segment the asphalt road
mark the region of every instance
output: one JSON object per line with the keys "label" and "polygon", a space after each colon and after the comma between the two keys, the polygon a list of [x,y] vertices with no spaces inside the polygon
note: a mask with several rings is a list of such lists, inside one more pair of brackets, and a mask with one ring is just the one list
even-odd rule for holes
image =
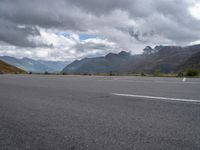
{"label": "asphalt road", "polygon": [[153,78],[131,77],[111,77],[77,76],[57,76],[23,75],[0,75],[0,149],[3,150],[200,150],[200,79],[187,79],[185,83],[181,79],[171,78]]}

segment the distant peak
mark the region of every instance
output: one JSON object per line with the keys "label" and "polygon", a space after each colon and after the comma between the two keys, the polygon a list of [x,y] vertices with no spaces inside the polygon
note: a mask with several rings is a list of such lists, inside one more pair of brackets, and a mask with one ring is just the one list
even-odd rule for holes
{"label": "distant peak", "polygon": [[22,60],[32,60],[32,59],[25,57],[23,57]]}
{"label": "distant peak", "polygon": [[121,52],[117,54],[120,56],[126,57],[130,56],[130,53],[125,51],[121,51]]}
{"label": "distant peak", "polygon": [[159,46],[155,46],[154,49],[159,51],[160,50],[165,46],[160,45]]}
{"label": "distant peak", "polygon": [[13,58],[15,57],[7,56],[0,56],[0,57],[5,58]]}
{"label": "distant peak", "polygon": [[143,54],[148,55],[153,53],[153,50],[150,46],[146,46],[143,50]]}
{"label": "distant peak", "polygon": [[156,53],[164,48],[166,46],[156,46],[153,48],[149,46],[147,46],[143,49],[143,53],[144,55],[148,55]]}
{"label": "distant peak", "polygon": [[120,55],[129,54],[131,53],[124,51],[122,51],[118,53]]}
{"label": "distant peak", "polygon": [[122,51],[117,54],[115,53],[110,53],[105,56],[105,57],[109,59],[115,57],[121,57],[122,58],[130,56],[130,53],[129,53],[125,51]]}
{"label": "distant peak", "polygon": [[106,57],[110,57],[116,55],[115,53],[109,53],[106,55]]}
{"label": "distant peak", "polygon": [[152,50],[151,46],[147,46],[143,49],[149,49],[147,50],[151,49]]}

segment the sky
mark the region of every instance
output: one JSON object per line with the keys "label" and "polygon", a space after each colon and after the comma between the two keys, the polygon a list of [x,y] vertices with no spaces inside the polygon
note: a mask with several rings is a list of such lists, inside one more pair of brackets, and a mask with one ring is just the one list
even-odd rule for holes
{"label": "sky", "polygon": [[19,58],[26,57],[34,59],[50,60],[55,61],[72,61],[76,59],[81,59],[85,57],[91,57],[102,56],[110,52],[117,53],[123,50],[134,54],[138,54],[142,53],[143,48],[148,45],[153,47],[157,45],[177,45],[184,46],[194,44],[200,44],[200,0],[0,0],[0,55],[17,57]]}

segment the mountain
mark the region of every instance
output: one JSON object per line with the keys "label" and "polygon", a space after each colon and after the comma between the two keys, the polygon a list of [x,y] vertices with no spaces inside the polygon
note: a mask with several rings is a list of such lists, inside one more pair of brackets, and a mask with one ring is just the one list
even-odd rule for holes
{"label": "mountain", "polygon": [[125,63],[130,56],[131,56],[130,53],[128,53],[124,51],[123,51],[118,54],[110,53],[105,56],[105,57],[87,58],[83,59],[79,61],[77,60],[73,62],[66,67],[64,68],[62,72],[71,73],[109,73],[110,71],[117,72],[120,66]]}
{"label": "mountain", "polygon": [[0,71],[1,75],[3,73],[27,73],[25,71],[14,66],[8,64],[3,61],[0,60]]}
{"label": "mountain", "polygon": [[193,54],[185,63],[180,66],[180,70],[191,69],[191,68],[195,69],[199,69],[200,71],[200,52]]}
{"label": "mountain", "polygon": [[140,59],[136,61],[134,55],[131,60],[132,61],[128,61],[126,65],[127,67],[127,72],[137,73],[142,72],[153,73],[157,70],[158,70],[163,73],[168,73],[177,72],[177,68],[186,61],[194,54],[200,51],[200,45],[195,45],[191,46],[184,47],[174,46],[169,46],[155,47],[157,50],[157,52],[147,55],[146,54],[140,55]]}
{"label": "mountain", "polygon": [[30,71],[38,73],[42,73],[46,71],[53,73],[58,72],[60,72],[68,63],[69,65],[69,62],[55,61],[48,61],[38,60],[34,60],[29,58],[25,58],[19,59],[14,57],[6,56],[0,56],[0,59],[4,61],[9,64],[16,66],[19,68],[24,69],[22,70]]}
{"label": "mountain", "polygon": [[81,60],[77,60],[65,67],[62,72],[71,73],[108,73],[112,71],[114,73],[138,73],[142,72],[153,73],[158,70],[163,73],[166,73],[177,72],[180,65],[185,63],[193,54],[200,52],[200,45],[195,45],[191,46],[184,47],[174,46],[156,46],[154,49],[149,46],[144,49],[144,53],[140,55],[131,55],[128,53],[123,51],[118,54],[109,53],[109,54],[104,57],[88,58],[83,59]]}
{"label": "mountain", "polygon": [[146,46],[143,50],[143,54],[148,55],[158,52],[158,50],[162,49],[160,48],[162,47],[158,47],[158,46],[154,48],[154,49],[149,46]]}

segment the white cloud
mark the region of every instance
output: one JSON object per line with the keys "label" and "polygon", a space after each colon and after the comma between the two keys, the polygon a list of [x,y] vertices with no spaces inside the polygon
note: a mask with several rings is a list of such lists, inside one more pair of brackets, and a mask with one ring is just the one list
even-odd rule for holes
{"label": "white cloud", "polygon": [[195,19],[200,20],[200,2],[195,2],[197,3],[193,3],[195,4],[189,8],[189,10],[191,14]]}
{"label": "white cloud", "polygon": [[11,45],[5,43],[0,46],[0,55],[5,55],[12,56],[20,58],[26,57],[34,59],[50,60],[55,61],[72,61],[75,59],[80,59],[84,57],[92,57],[101,55],[105,55],[106,53],[115,51],[120,49],[116,43],[112,42],[107,39],[95,38],[94,37],[83,40],[80,40],[79,35],[74,33],[69,33],[69,36],[63,36],[62,31],[48,30],[40,28],[38,29],[40,32],[40,36],[37,36],[31,39],[33,42],[48,45],[52,45],[52,47],[44,47],[28,48],[11,46]]}
{"label": "white cloud", "polygon": [[195,41],[188,44],[190,45],[193,45],[200,44],[200,40]]}

